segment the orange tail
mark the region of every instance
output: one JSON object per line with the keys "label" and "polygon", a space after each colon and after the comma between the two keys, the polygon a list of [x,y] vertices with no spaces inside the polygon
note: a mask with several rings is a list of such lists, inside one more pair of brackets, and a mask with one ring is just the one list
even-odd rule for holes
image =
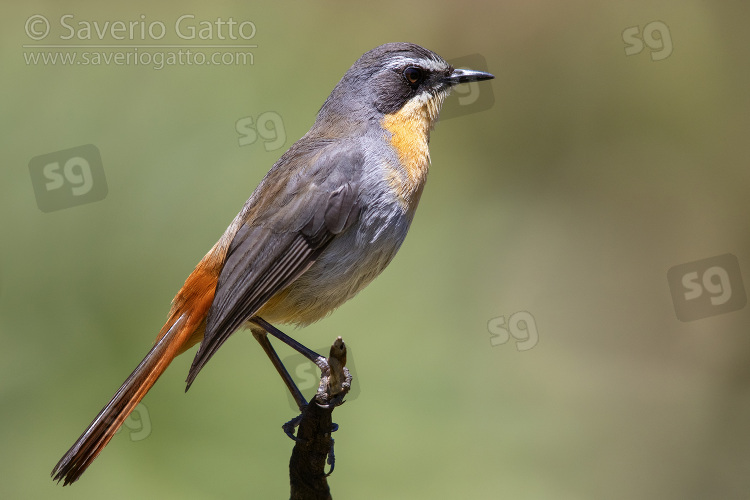
{"label": "orange tail", "polygon": [[177,354],[177,348],[183,343],[184,337],[192,333],[190,326],[196,327],[184,315],[179,317],[168,331],[151,350],[144,359],[126,380],[111,400],[102,410],[70,449],[61,459],[52,471],[53,479],[57,481],[63,480],[65,485],[76,481],[102,450],[121,426],[127,417],[134,409]]}
{"label": "orange tail", "polygon": [[202,339],[207,312],[213,299],[220,264],[214,265],[217,261],[216,254],[210,251],[188,278],[173,303],[169,319],[162,329],[155,345],[79,438],[52,470],[53,481],[64,481],[64,486],[77,480],[108,443],[130,414],[174,358]]}

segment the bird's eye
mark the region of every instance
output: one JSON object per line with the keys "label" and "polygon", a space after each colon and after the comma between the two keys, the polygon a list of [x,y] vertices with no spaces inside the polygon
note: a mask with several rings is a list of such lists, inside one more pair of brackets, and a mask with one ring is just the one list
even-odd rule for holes
{"label": "bird's eye", "polygon": [[414,87],[420,83],[423,77],[423,73],[421,69],[417,67],[409,67],[404,70],[403,75],[407,82],[413,87]]}

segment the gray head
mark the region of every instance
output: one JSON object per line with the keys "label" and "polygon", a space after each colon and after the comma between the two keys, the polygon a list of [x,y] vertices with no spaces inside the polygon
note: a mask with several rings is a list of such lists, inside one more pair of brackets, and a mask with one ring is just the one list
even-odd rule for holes
{"label": "gray head", "polygon": [[347,122],[349,127],[355,124],[364,124],[373,120],[379,121],[384,115],[396,113],[409,103],[425,105],[431,119],[435,119],[444,99],[455,84],[494,78],[491,74],[479,71],[455,69],[436,53],[412,43],[388,43],[368,51],[355,62],[336,86],[321,108],[316,125],[326,122],[326,126],[332,126],[336,123]]}

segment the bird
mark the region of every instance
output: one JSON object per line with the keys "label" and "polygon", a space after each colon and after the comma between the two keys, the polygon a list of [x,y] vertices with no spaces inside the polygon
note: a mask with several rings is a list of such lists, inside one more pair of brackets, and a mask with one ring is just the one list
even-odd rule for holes
{"label": "bird", "polygon": [[300,406],[306,404],[271,345],[267,335],[275,336],[315,361],[323,359],[276,328],[275,324],[306,326],[321,319],[354,296],[380,274],[391,261],[407,235],[424,188],[430,164],[429,138],[446,97],[457,84],[492,79],[492,74],[476,70],[455,68],[439,55],[414,43],[387,43],[364,53],[343,75],[321,107],[311,128],[276,161],[215,245],[202,258],[174,298],[167,319],[150,351],[51,472],[52,478],[65,486],[78,480],[175,357],[200,343],[186,379],[186,392],[204,366],[228,338],[241,327],[247,327],[269,356]]}

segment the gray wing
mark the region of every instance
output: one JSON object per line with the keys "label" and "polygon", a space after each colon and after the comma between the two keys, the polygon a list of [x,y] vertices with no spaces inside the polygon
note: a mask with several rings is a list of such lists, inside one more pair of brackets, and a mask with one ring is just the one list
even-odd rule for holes
{"label": "gray wing", "polygon": [[[269,299],[289,285],[309,268],[334,237],[352,225],[359,215],[359,186],[352,173],[359,171],[364,158],[360,154],[342,153],[333,157],[324,154],[311,168],[301,170],[300,175],[294,175],[292,167],[284,173],[282,160],[277,164],[251,199],[256,203],[247,221],[239,229],[230,244],[225,262],[219,277],[213,302],[208,312],[204,338],[191,366],[187,380],[187,390],[203,367],[229,336],[256,313]],[[279,182],[285,183],[279,190]]]}

